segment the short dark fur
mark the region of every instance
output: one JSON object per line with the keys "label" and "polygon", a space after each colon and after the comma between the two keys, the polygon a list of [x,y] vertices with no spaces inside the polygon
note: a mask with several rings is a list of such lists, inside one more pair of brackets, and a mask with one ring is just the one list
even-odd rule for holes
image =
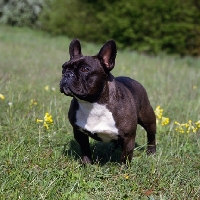
{"label": "short dark fur", "polygon": [[75,38],[71,43],[69,48],[70,56],[70,60],[63,64],[62,78],[60,82],[60,92],[73,97],[69,111],[69,119],[74,131],[74,136],[81,148],[83,163],[92,163],[91,154],[88,135],[89,136],[97,140],[102,140],[94,133],[82,132],[76,124],[76,113],[79,108],[79,100],[93,103],[97,103],[101,105],[105,105],[107,109],[111,112],[115,122],[115,125],[118,130],[118,139],[121,145],[122,149],[121,161],[124,163],[127,161],[131,161],[135,144],[135,140],[137,124],[139,124],[146,130],[148,142],[147,153],[150,154],[156,152],[156,141],[155,137],[156,131],[156,118],[153,110],[150,104],[146,91],[142,85],[133,79],[126,77],[120,77],[114,78],[110,71],[114,68],[116,55],[116,43],[112,40],[108,41],[100,50],[96,56],[83,56],[81,52],[81,47],[80,42]]}

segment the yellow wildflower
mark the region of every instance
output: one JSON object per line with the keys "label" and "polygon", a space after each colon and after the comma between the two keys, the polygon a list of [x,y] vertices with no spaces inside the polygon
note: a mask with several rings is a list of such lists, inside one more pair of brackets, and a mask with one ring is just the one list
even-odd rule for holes
{"label": "yellow wildflower", "polygon": [[187,132],[188,134],[191,130],[193,133],[196,133],[197,129],[193,124],[191,120],[189,120],[186,127],[187,128]]}
{"label": "yellow wildflower", "polygon": [[165,110],[161,109],[161,106],[157,106],[154,112],[155,112],[156,118],[156,122],[157,124],[161,123],[162,126],[164,126],[168,124],[169,122],[169,118],[163,117],[163,111]]}
{"label": "yellow wildflower", "polygon": [[163,117],[162,116],[161,122],[162,126],[167,125],[169,122],[169,118]]}
{"label": "yellow wildflower", "polygon": [[47,123],[45,121],[43,125],[46,129],[49,129],[49,127]]}
{"label": "yellow wildflower", "polygon": [[30,104],[31,108],[32,107],[37,105],[37,103],[35,99],[31,99]]}
{"label": "yellow wildflower", "polygon": [[175,128],[176,131],[180,133],[184,133],[185,131],[183,127],[185,126],[185,124],[181,124],[176,121],[173,123],[178,126]]}
{"label": "yellow wildflower", "polygon": [[47,91],[49,91],[49,85],[47,85],[43,88]]}
{"label": "yellow wildflower", "polygon": [[43,122],[43,126],[47,129],[49,129],[49,125],[53,124],[53,120],[51,115],[47,112],[46,112],[43,120],[37,119],[36,120],[37,123]]}
{"label": "yellow wildflower", "polygon": [[180,122],[179,124],[176,120],[174,123],[176,125],[180,125]]}
{"label": "yellow wildflower", "polygon": [[129,175],[127,174],[124,175],[124,176],[127,181],[129,179]]}
{"label": "yellow wildflower", "polygon": [[177,125],[176,129],[175,130],[181,133],[186,133],[184,132],[189,133],[191,132],[196,133],[200,126],[199,123],[200,122],[192,123],[192,120],[190,120],[186,123],[181,124],[176,121],[173,123]]}
{"label": "yellow wildflower", "polygon": [[37,119],[36,120],[37,123],[43,122],[43,120]]}
{"label": "yellow wildflower", "polygon": [[48,123],[53,123],[53,120],[51,115],[47,112],[45,114],[44,121]]}
{"label": "yellow wildflower", "polygon": [[196,90],[197,88],[197,86],[195,85],[193,85],[193,89]]}
{"label": "yellow wildflower", "polygon": [[0,94],[0,99],[4,100],[5,98],[3,94]]}
{"label": "yellow wildflower", "polygon": [[200,129],[200,120],[195,123],[195,124],[197,127],[197,129]]}
{"label": "yellow wildflower", "polygon": [[162,110],[160,106],[157,106],[154,112],[155,112],[156,118],[161,119],[162,118],[163,108]]}

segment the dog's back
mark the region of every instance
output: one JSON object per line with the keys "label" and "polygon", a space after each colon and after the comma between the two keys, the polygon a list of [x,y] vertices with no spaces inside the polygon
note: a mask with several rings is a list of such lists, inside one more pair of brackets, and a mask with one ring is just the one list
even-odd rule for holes
{"label": "dog's back", "polygon": [[[120,76],[120,77],[115,78],[115,80],[117,84],[125,86],[132,95],[135,102],[138,107],[137,109],[138,109],[142,106],[140,106],[141,104],[144,108],[145,104],[146,106],[150,105],[150,104],[147,93],[145,89],[140,83],[135,80],[128,77],[124,77]],[[125,93],[128,91],[122,90],[120,90],[124,93]]]}

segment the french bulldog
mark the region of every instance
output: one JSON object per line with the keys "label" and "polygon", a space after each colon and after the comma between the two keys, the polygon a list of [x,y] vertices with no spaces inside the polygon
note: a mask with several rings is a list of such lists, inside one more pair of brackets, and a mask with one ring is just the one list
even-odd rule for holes
{"label": "french bulldog", "polygon": [[69,120],[73,128],[74,137],[80,146],[82,155],[82,162],[85,164],[92,163],[92,159],[89,141],[89,137],[99,141],[105,142],[116,141],[119,143],[122,149],[121,162],[126,164],[131,162],[135,145],[135,140],[137,125],[138,123],[147,131],[147,154],[155,154],[156,150],[156,140],[155,136],[156,132],[156,118],[153,110],[150,104],[145,88],[138,82],[128,77],[114,77],[110,72],[114,67],[117,50],[116,49],[116,44],[114,40],[110,40],[102,47],[97,55],[93,56],[83,56],[81,50],[81,45],[78,39],[74,39],[70,44],[69,48],[70,60],[62,65],[62,78],[60,82],[60,91],[66,95],[73,97],[69,110],[68,115]]}

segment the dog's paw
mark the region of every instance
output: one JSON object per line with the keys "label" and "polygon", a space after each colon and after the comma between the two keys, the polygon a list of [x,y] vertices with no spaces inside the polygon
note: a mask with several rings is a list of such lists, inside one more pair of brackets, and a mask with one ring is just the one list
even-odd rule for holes
{"label": "dog's paw", "polygon": [[147,151],[147,153],[148,157],[150,155],[155,155],[156,153],[156,147],[154,146],[148,146]]}
{"label": "dog's paw", "polygon": [[87,156],[83,156],[82,159],[82,163],[85,164],[92,164],[91,158],[90,160]]}

